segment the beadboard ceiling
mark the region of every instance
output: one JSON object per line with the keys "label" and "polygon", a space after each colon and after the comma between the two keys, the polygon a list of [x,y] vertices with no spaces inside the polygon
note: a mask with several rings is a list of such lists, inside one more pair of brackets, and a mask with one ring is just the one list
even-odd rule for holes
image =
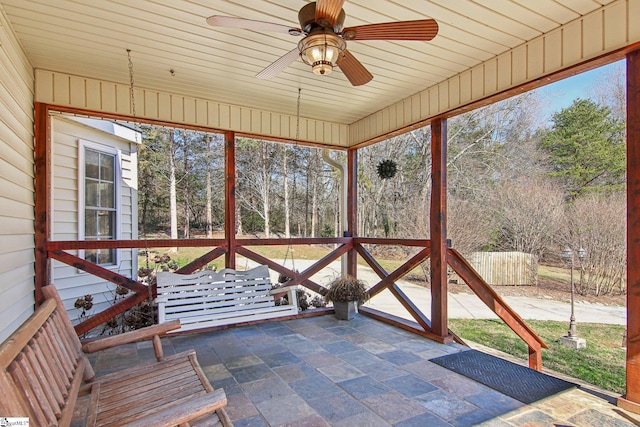
{"label": "beadboard ceiling", "polygon": [[212,15],[224,15],[265,21],[298,27],[297,12],[307,2],[303,0],[0,0],[0,4],[33,66],[37,68],[121,83],[129,83],[127,49],[131,50],[135,86],[286,114],[296,115],[297,89],[301,89],[301,115],[339,124],[350,124],[466,70],[606,5],[616,0],[348,0],[343,5],[346,13],[345,27],[383,22],[432,18],[439,23],[439,34],[430,42],[350,41],[347,48],[374,74],[374,79],[364,86],[352,87],[340,70],[324,77],[315,75],[299,59],[271,81],[258,80],[254,75],[279,57],[294,48],[300,39],[289,35],[237,29],[214,28],[206,24],[205,19]]}

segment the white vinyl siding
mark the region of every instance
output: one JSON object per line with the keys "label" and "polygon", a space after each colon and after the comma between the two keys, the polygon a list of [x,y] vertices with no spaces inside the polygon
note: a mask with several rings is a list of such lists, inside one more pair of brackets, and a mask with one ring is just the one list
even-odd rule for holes
{"label": "white vinyl siding", "polygon": [[[51,221],[52,241],[77,240],[84,240],[84,186],[81,177],[84,173],[83,160],[82,152],[85,148],[115,155],[116,161],[121,172],[117,174],[117,203],[119,212],[116,224],[116,239],[137,239],[137,145],[125,139],[88,125],[81,120],[62,116],[52,116],[52,123],[52,216]],[[100,312],[112,304],[114,285],[68,265],[55,261],[52,264],[52,279],[58,288],[64,303],[73,321],[79,320],[79,311],[74,308],[75,300],[88,294],[93,295],[94,306],[89,314]],[[137,275],[137,250],[118,250],[117,264],[102,266],[115,272],[135,279]],[[84,251],[68,251],[73,254],[82,257]]]}
{"label": "white vinyl siding", "polygon": [[35,243],[34,198],[33,115],[33,100],[34,80],[33,69],[11,30],[3,9],[0,4],[0,262],[0,343],[4,340],[33,313],[35,284],[34,279]]}

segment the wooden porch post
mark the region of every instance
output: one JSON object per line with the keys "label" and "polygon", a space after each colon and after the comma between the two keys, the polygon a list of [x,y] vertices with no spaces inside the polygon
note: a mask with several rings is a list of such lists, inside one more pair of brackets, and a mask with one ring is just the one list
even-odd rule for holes
{"label": "wooden porch post", "polygon": [[47,245],[50,234],[49,220],[51,216],[51,183],[49,174],[51,162],[51,134],[48,105],[36,102],[34,108],[35,119],[34,132],[35,136],[34,149],[35,172],[34,186],[35,198],[34,202],[35,226],[35,304],[37,308],[43,298],[42,287],[50,284],[50,262],[47,251]]}
{"label": "wooden porch post", "polygon": [[627,54],[627,344],[626,367],[626,395],[618,399],[618,405],[623,408],[636,413],[640,413],[640,204],[640,129],[640,49]]}
{"label": "wooden porch post", "polygon": [[235,191],[236,187],[236,172],[235,149],[235,133],[231,131],[225,133],[225,238],[227,247],[225,257],[225,266],[232,269],[236,269],[236,195]]}
{"label": "wooden porch post", "polygon": [[431,311],[432,333],[444,337],[448,335],[447,278],[447,270],[446,201],[447,182],[446,177],[446,160],[447,132],[446,119],[438,118],[431,122],[432,145],[431,149],[432,163],[432,186],[430,216],[431,260]]}
{"label": "wooden porch post", "polygon": [[[350,237],[356,237],[357,231],[357,149],[350,149],[347,153],[347,170],[348,178],[347,201],[347,226],[346,228]],[[347,253],[347,274],[357,277],[357,251],[354,248]]]}

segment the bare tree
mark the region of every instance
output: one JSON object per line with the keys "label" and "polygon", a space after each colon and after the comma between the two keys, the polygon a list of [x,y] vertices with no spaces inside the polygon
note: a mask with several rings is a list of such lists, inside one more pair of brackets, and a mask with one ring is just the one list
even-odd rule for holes
{"label": "bare tree", "polygon": [[189,172],[189,146],[186,129],[182,130],[183,153],[184,171],[183,169],[184,177],[184,187],[183,185],[184,193],[184,233],[183,237],[186,239],[190,238],[190,209]]}
{"label": "bare tree", "polygon": [[[482,249],[488,245],[492,238],[492,233],[496,227],[496,217],[492,213],[490,205],[480,200],[474,200],[460,199],[456,197],[450,197],[447,204],[447,212],[448,216],[447,227],[448,238],[451,239],[453,247],[465,256]],[[423,226],[428,227],[428,223]]]}
{"label": "bare tree", "polygon": [[582,294],[592,293],[597,296],[614,292],[624,293],[626,289],[625,283],[626,271],[626,201],[624,192],[619,192],[608,194],[589,194],[578,199],[572,204],[567,206],[565,216],[564,243],[575,252],[581,247],[586,250],[586,258],[580,262],[580,270],[584,271],[583,280],[579,280],[576,286],[577,291]]}
{"label": "bare tree", "polygon": [[609,107],[614,117],[622,122],[626,122],[626,70],[624,60],[614,64],[606,71],[602,73],[602,77],[598,78],[592,89],[593,96],[598,103]]}
{"label": "bare tree", "polygon": [[288,166],[288,149],[287,145],[283,145],[283,157],[282,161],[283,179],[284,206],[284,233],[286,238],[290,238],[290,217],[289,194],[289,182],[287,166]]}
{"label": "bare tree", "polygon": [[213,234],[212,201],[212,173],[211,148],[213,140],[213,135],[206,135],[206,176],[205,180],[206,208],[206,234],[207,238],[213,238]]}
{"label": "bare tree", "polygon": [[[177,211],[176,177],[175,157],[176,155],[175,145],[176,146],[174,131],[169,132],[169,182],[170,204],[170,233],[172,239],[178,239]],[[177,247],[169,248],[169,252],[177,252]]]}
{"label": "bare tree", "polygon": [[494,214],[498,221],[500,237],[498,241],[498,247],[503,250],[514,250],[532,254],[539,257],[554,243],[554,238],[557,234],[562,218],[564,202],[564,192],[548,180],[524,180],[518,181],[510,181],[502,184],[492,200],[493,204]]}
{"label": "bare tree", "polygon": [[264,226],[265,237],[269,239],[270,233],[270,196],[271,174],[268,167],[269,151],[266,141],[259,141],[260,149],[261,169],[262,179],[261,192],[263,212]]}
{"label": "bare tree", "polygon": [[[310,237],[315,238],[316,234],[318,218],[318,187],[319,173],[312,173],[312,185],[311,194],[312,198],[311,211],[311,230]],[[313,164],[313,169],[317,171],[318,166],[319,162],[319,153],[317,150],[314,152],[312,164]]]}

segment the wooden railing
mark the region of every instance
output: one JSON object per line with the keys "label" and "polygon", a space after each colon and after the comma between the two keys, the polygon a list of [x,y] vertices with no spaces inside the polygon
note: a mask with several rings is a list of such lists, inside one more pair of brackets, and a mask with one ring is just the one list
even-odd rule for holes
{"label": "wooden railing", "polygon": [[[323,296],[327,289],[310,278],[343,255],[357,253],[373,270],[381,280],[368,289],[371,298],[387,288],[414,319],[415,323],[363,306],[362,313],[441,342],[453,341],[453,334],[442,336],[431,329],[431,320],[407,296],[396,282],[431,256],[430,240],[362,238],[343,237],[339,238],[246,239],[234,239],[234,252],[260,264],[266,265],[271,269],[289,278],[285,285],[301,285]],[[85,249],[196,247],[215,247],[176,271],[180,273],[192,273],[228,252],[227,239],[189,239],[181,240],[159,239],[154,240],[68,241],[47,242],[47,252],[49,257],[131,290],[133,294],[103,311],[76,325],[77,334],[83,334],[129,309],[144,300],[155,296],[155,288],[150,290],[146,285],[80,258],[65,251]],[[474,293],[529,346],[529,367],[539,370],[543,367],[541,348],[549,348],[544,342],[504,300],[491,288],[455,249],[449,248],[446,256],[448,265],[464,280]],[[294,271],[250,249],[249,246],[284,246],[304,245],[336,245],[336,248],[301,272]],[[411,258],[389,274],[364,246],[373,244],[380,245],[397,245],[420,248]]]}
{"label": "wooden railing", "polygon": [[538,370],[542,370],[542,348],[549,348],[547,344],[532,330],[518,314],[514,311],[472,267],[455,249],[449,248],[447,258],[449,266],[458,274],[478,297],[499,317],[528,345],[529,361],[529,366],[534,369]]}

